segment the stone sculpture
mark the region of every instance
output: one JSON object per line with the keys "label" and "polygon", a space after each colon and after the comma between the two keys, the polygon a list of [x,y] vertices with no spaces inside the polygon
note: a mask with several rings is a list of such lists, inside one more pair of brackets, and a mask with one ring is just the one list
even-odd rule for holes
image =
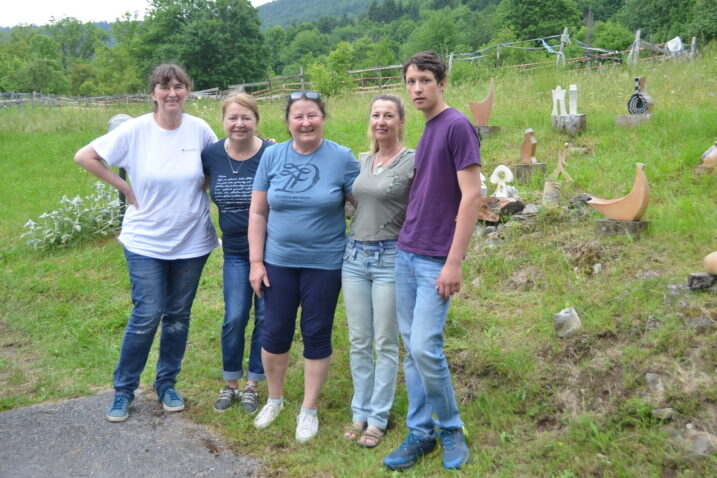
{"label": "stone sculpture", "polygon": [[717,142],[716,142],[701,156],[702,166],[709,168],[713,168],[717,167]]}
{"label": "stone sculpture", "polygon": [[510,169],[504,165],[499,165],[493,172],[490,177],[490,182],[496,186],[496,190],[490,197],[503,198],[517,198],[518,196],[516,188],[507,184],[513,181],[514,177]]}
{"label": "stone sculpture", "polygon": [[645,77],[635,77],[635,89],[633,94],[630,98],[627,105],[628,111],[631,114],[647,114],[652,110],[653,103],[652,99],[646,90],[646,82]]}
{"label": "stone sculpture", "polygon": [[640,163],[636,163],[636,177],[631,191],[625,196],[619,199],[607,200],[594,197],[586,202],[609,219],[615,221],[637,221],[641,219],[645,212],[649,202],[650,190],[648,181],[644,171],[644,164]]}
{"label": "stone sculpture", "polygon": [[524,139],[520,149],[520,164],[534,164],[538,163],[535,154],[537,146],[537,139],[534,130],[531,128],[527,128],[524,133]]}
{"label": "stone sculpture", "polygon": [[[586,116],[583,114],[578,114],[578,94],[577,85],[571,84],[567,92],[558,86],[552,92],[553,103],[552,118],[552,124],[554,128],[570,135],[576,135],[585,131],[586,127]],[[568,93],[568,109],[566,112],[565,101],[566,93]]]}
{"label": "stone sculpture", "polygon": [[716,251],[709,254],[705,257],[703,262],[705,271],[706,272],[712,275],[717,275],[717,251]]}

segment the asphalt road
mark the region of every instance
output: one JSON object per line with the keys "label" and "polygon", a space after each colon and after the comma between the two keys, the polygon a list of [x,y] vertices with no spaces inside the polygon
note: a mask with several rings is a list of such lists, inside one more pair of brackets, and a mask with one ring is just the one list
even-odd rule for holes
{"label": "asphalt road", "polygon": [[94,477],[133,478],[154,477],[158,478],[207,477],[262,477],[261,464],[255,459],[235,454],[227,448],[220,437],[206,427],[190,422],[180,413],[165,413],[153,394],[146,396],[138,395],[132,403],[128,420],[121,423],[109,423],[104,416],[112,396],[112,391],[57,403],[42,404],[0,413],[0,478],[69,478]]}

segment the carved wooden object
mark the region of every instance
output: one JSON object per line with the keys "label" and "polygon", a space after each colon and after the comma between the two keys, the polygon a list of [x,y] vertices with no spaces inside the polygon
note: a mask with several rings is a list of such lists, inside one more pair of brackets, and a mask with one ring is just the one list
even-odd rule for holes
{"label": "carved wooden object", "polygon": [[565,142],[563,147],[558,153],[558,163],[556,169],[549,175],[549,179],[558,180],[560,176],[561,174],[565,180],[569,182],[573,182],[574,180],[567,172],[565,168],[567,165],[567,160],[569,148],[569,143]]}

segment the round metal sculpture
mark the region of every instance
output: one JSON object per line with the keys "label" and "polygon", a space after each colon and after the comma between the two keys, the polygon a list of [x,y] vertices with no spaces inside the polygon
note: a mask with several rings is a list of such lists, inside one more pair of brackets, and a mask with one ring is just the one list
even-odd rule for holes
{"label": "round metal sculpture", "polygon": [[627,105],[629,114],[646,114],[651,110],[652,104],[652,100],[645,90],[645,82],[644,77],[635,77],[635,92],[630,98]]}

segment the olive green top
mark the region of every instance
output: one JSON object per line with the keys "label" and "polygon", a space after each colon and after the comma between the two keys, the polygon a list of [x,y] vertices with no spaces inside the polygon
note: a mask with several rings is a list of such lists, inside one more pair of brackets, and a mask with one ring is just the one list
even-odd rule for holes
{"label": "olive green top", "polygon": [[363,241],[380,241],[397,240],[402,225],[405,219],[405,214],[408,203],[409,193],[415,170],[415,149],[405,149],[388,167],[377,174],[373,173],[373,165],[375,153],[360,159],[361,170],[353,185],[353,194],[356,200],[356,211],[350,227],[349,236],[352,240]]}

